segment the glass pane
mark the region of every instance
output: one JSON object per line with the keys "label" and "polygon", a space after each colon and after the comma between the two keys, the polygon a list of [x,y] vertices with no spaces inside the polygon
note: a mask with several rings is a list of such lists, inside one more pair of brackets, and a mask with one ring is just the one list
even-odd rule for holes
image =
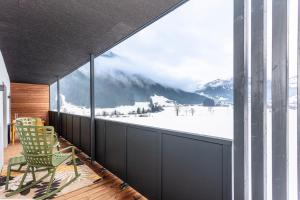
{"label": "glass pane", "polygon": [[81,67],[77,70],[72,73],[61,79],[60,83],[61,97],[61,112],[82,115],[90,115],[90,96],[89,98],[90,92],[90,70],[89,63],[87,63]]}
{"label": "glass pane", "polygon": [[108,119],[189,132],[228,138],[232,138],[233,128],[233,96],[232,92],[233,60],[233,4],[223,0],[205,1],[191,0],[164,17],[95,59],[96,81],[95,95],[96,111],[96,117],[103,117]]}

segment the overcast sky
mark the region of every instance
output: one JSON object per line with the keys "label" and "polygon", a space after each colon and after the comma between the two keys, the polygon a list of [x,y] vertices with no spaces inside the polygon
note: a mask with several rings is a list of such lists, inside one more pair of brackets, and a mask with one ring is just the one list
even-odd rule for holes
{"label": "overcast sky", "polygon": [[[192,91],[199,85],[217,79],[227,79],[232,78],[233,74],[233,0],[219,0],[209,1],[191,0],[172,12],[115,47],[105,54],[95,59],[95,64],[97,73],[101,73],[105,70],[119,69],[135,73],[141,74],[161,83],[186,90]],[[297,0],[290,0],[290,76],[296,75],[296,60]],[[269,14],[268,25],[268,54],[271,55],[271,19]],[[271,57],[268,56],[269,67],[268,74],[270,80],[271,64]],[[271,8],[270,0],[268,0],[269,5],[268,9]]]}
{"label": "overcast sky", "polygon": [[109,69],[116,68],[142,74],[149,77],[158,82],[188,90],[193,90],[198,82],[207,82],[217,78],[228,78],[232,77],[232,37],[233,27],[232,23],[233,17],[233,6],[231,1],[218,0],[208,1],[191,0],[183,5],[122,43],[118,45],[111,50],[116,55],[112,57],[99,56],[96,60],[96,69],[101,72],[101,69]]}

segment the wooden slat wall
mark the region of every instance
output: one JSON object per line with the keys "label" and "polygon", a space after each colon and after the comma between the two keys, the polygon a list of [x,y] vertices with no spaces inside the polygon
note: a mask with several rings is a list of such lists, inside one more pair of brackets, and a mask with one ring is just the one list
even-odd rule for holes
{"label": "wooden slat wall", "polygon": [[15,116],[15,113],[17,113],[19,118],[20,117],[39,117],[43,119],[48,123],[49,100],[49,86],[47,85],[28,84],[18,83],[12,83],[11,86],[11,119],[13,120]]}

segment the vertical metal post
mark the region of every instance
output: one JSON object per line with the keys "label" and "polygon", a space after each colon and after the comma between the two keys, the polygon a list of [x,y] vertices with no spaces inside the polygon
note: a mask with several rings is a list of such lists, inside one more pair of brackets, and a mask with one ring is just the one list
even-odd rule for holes
{"label": "vertical metal post", "polygon": [[297,159],[298,179],[298,200],[300,197],[300,1],[298,1],[298,40],[297,57],[298,61],[297,65],[297,152],[298,150]]}
{"label": "vertical metal post", "polygon": [[60,111],[61,107],[60,102],[61,104],[60,95],[60,80],[58,76],[57,78],[57,114],[58,114],[56,125],[57,123],[57,129],[58,129],[57,131],[59,135],[61,135],[60,120]]}
{"label": "vertical metal post", "polygon": [[94,55],[92,54],[90,54],[90,104],[91,122],[90,126],[91,136],[91,161],[94,161],[95,159],[95,91],[94,93],[95,85],[95,77],[94,60]]}
{"label": "vertical metal post", "polygon": [[234,0],[234,200],[242,200],[246,199],[247,193],[247,181],[248,183],[246,172],[246,161],[248,150],[247,151],[248,131],[248,58],[248,46],[247,29],[248,23],[247,14],[248,0]]}
{"label": "vertical metal post", "polygon": [[288,199],[288,162],[287,164],[288,156],[288,81],[288,31],[288,0],[273,0],[273,12],[272,20],[273,24],[272,37],[272,164],[273,184],[272,182],[273,200],[284,200]]}
{"label": "vertical metal post", "polygon": [[252,0],[251,5],[251,76],[251,139],[252,183],[252,199],[259,200],[267,199],[267,188],[266,181],[267,171],[266,149],[267,145],[266,141],[266,118],[267,120],[266,111],[267,87],[267,53],[266,55],[267,47],[266,43],[267,39],[266,37],[267,29],[267,17],[266,12],[267,4],[266,0]]}

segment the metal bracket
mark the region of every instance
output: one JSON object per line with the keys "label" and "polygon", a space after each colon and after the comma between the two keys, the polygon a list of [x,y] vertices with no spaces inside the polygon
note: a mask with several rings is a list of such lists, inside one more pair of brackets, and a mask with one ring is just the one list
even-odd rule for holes
{"label": "metal bracket", "polygon": [[120,190],[122,190],[126,189],[129,185],[127,183],[123,182],[124,183],[120,184]]}

